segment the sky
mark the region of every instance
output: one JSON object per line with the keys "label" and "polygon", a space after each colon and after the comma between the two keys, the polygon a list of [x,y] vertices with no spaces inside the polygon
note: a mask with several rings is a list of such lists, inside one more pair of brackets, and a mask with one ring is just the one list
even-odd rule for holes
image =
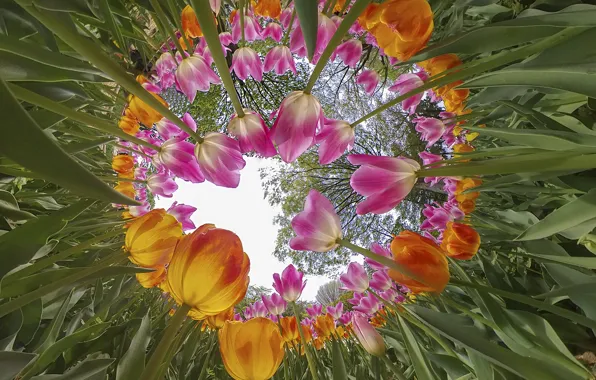
{"label": "sky", "polygon": [[[282,263],[272,255],[278,228],[274,225],[273,218],[279,212],[265,200],[258,170],[274,163],[275,161],[252,157],[245,157],[246,165],[242,171],[239,187],[235,189],[230,189],[216,186],[208,182],[194,184],[177,179],[178,189],[172,198],[164,198],[156,199],[156,208],[168,208],[175,200],[180,204],[192,205],[198,209],[191,218],[197,227],[206,223],[213,223],[219,228],[227,229],[237,234],[242,242],[244,250],[251,259],[250,280],[251,284],[265,286],[272,289],[273,273],[281,273],[289,263]],[[332,279],[322,276],[306,276],[307,283],[301,298],[306,301],[314,301],[319,287]]]}

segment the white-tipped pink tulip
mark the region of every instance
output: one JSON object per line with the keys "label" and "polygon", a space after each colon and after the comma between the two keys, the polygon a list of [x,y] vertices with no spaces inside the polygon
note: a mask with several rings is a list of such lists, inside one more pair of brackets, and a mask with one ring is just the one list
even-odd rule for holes
{"label": "white-tipped pink tulip", "polygon": [[319,163],[322,165],[326,165],[336,160],[347,150],[349,150],[354,146],[355,136],[354,128],[346,121],[330,119],[326,119],[320,132],[316,135],[315,142],[319,144]]}
{"label": "white-tipped pink tulip", "polygon": [[351,39],[341,44],[336,48],[335,52],[346,65],[354,69],[360,60],[362,53],[362,42],[356,39]]}
{"label": "white-tipped pink tulip", "polygon": [[245,153],[253,150],[264,157],[271,157],[276,155],[276,151],[274,146],[269,137],[269,131],[263,120],[259,114],[245,108],[243,117],[238,117],[236,113],[232,117],[228,126],[228,132],[238,139],[240,150]]}
{"label": "white-tipped pink tulip", "polygon": [[283,33],[281,25],[278,24],[273,22],[271,22],[267,24],[262,33],[262,35],[263,39],[270,38],[279,43],[281,39]]}
{"label": "white-tipped pink tulip", "polygon": [[372,95],[379,82],[379,76],[377,72],[373,70],[365,70],[356,78],[356,83],[362,85],[365,91],[368,95]]}
{"label": "white-tipped pink tulip", "polygon": [[176,79],[176,83],[180,89],[188,98],[191,103],[194,101],[197,91],[201,91],[205,92],[209,90],[211,84],[217,84],[221,83],[220,78],[216,75],[203,58],[197,55],[192,55],[182,60],[175,74]]}
{"label": "white-tipped pink tulip", "polygon": [[366,271],[362,265],[356,262],[353,262],[348,265],[348,271],[344,274],[340,275],[340,280],[343,289],[353,291],[359,293],[363,293],[368,289],[369,285],[369,279]]}
{"label": "white-tipped pink tulip", "polygon": [[[400,75],[392,86],[388,88],[388,91],[396,92],[400,95],[403,95],[423,85],[424,81],[428,79],[428,75],[423,71],[416,73],[409,73]],[[408,111],[410,115],[416,112],[416,109],[423,97],[424,93],[420,93],[407,99],[402,102],[402,108]]]}
{"label": "white-tipped pink tulip", "polygon": [[263,73],[263,65],[257,52],[248,47],[243,47],[236,50],[233,55],[230,70],[234,71],[239,79],[246,80],[250,75],[256,80],[261,82]]}
{"label": "white-tipped pink tulip", "polygon": [[240,170],[243,169],[246,163],[242,156],[239,145],[237,141],[221,133],[215,132],[211,132],[204,136],[203,141],[195,146],[195,154],[200,167],[208,181],[218,186],[233,188],[238,186],[240,179]]}
{"label": "white-tipped pink tulip", "polygon": [[368,353],[375,356],[383,356],[386,351],[386,346],[382,337],[370,323],[365,315],[358,313],[353,313],[352,322],[353,330],[359,342]]}
{"label": "white-tipped pink tulip", "polygon": [[[258,22],[252,17],[248,15],[245,15],[244,20],[245,31],[244,36],[245,40],[250,42],[256,40],[261,39],[262,28]],[[240,18],[237,14],[232,23],[232,39],[234,43],[238,43],[242,36],[242,32],[240,22]]]}
{"label": "white-tipped pink tulip", "polygon": [[270,50],[267,54],[264,61],[264,71],[268,72],[273,70],[277,75],[282,75],[288,70],[292,71],[295,75],[297,73],[293,57],[289,48],[283,45],[279,45]]}

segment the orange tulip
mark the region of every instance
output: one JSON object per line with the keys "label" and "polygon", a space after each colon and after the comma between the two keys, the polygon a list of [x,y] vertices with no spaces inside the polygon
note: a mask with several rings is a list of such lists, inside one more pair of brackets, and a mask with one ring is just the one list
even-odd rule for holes
{"label": "orange tulip", "polygon": [[281,7],[280,0],[259,0],[257,4],[254,7],[254,13],[260,16],[273,18],[277,19],[281,13]]}
{"label": "orange tulip", "polygon": [[410,231],[403,231],[397,236],[395,236],[391,244],[391,250],[393,254],[393,260],[406,268],[415,275],[422,280],[422,283],[392,269],[389,270],[389,276],[398,283],[405,285],[414,293],[429,292],[442,292],[449,280],[449,272],[448,263],[444,253],[436,243],[430,239]]}
{"label": "orange tulip", "polygon": [[313,340],[313,343],[317,351],[322,349],[324,346],[324,340],[320,337],[318,337]]}
{"label": "orange tulip", "polygon": [[387,313],[386,313],[385,309],[380,309],[371,319],[370,324],[375,327],[378,328],[385,326],[386,322]]}
{"label": "orange tulip", "polygon": [[179,238],[182,236],[182,226],[174,217],[166,213],[165,209],[155,209],[134,220],[130,225],[127,231],[125,239],[125,249],[129,254],[130,261],[140,266],[148,268],[152,268],[165,265],[169,263]]}
{"label": "orange tulip", "polygon": [[124,113],[121,117],[118,123],[118,127],[126,133],[134,136],[140,129],[140,125],[138,121],[132,114],[128,108],[127,108]]}
{"label": "orange tulip", "polygon": [[[129,105],[129,109],[132,115],[138,120],[146,126],[151,127],[155,123],[162,119],[162,115],[136,96],[130,96]],[[168,107],[168,105],[159,95],[149,92],[148,93],[150,94],[166,107]]]}
{"label": "orange tulip", "polygon": [[418,63],[416,63],[432,76],[436,76],[446,71],[456,67],[462,64],[462,62],[457,55],[453,54],[444,54]]}
{"label": "orange tulip", "polygon": [[263,380],[270,379],[278,369],[284,357],[283,341],[277,325],[268,318],[258,317],[245,322],[227,321],[218,333],[221,357],[227,371],[234,380]]}
{"label": "orange tulip", "polygon": [[135,162],[133,157],[125,154],[121,154],[113,157],[112,162],[112,169],[118,173],[128,173],[133,171]]}
{"label": "orange tulip", "polygon": [[216,315],[235,305],[244,298],[248,287],[249,279],[250,260],[243,250],[241,241],[233,232],[217,228],[213,225],[203,225],[189,235],[184,236],[179,240],[168,268],[167,280],[172,296],[177,303],[189,305],[205,317]]}
{"label": "orange tulip", "polygon": [[195,38],[202,37],[203,33],[195,13],[191,6],[187,5],[182,11],[181,16],[182,28],[186,36],[190,38]]}
{"label": "orange tulip", "polygon": [[114,191],[115,190],[129,198],[134,199],[136,193],[134,188],[133,183],[129,182],[118,182],[118,184],[114,187]]}
{"label": "orange tulip", "polygon": [[328,313],[325,315],[321,315],[317,317],[314,324],[314,328],[319,338],[325,339],[329,337],[335,329],[335,323],[333,317]]}
{"label": "orange tulip", "polygon": [[[453,147],[454,154],[454,158],[459,158],[463,156],[459,153],[470,153],[475,151],[474,147],[470,145],[461,143],[459,144],[455,144]],[[466,160],[461,160],[461,162],[469,162],[470,160],[468,159]]]}
{"label": "orange tulip", "polygon": [[[312,332],[310,326],[306,325],[301,325],[302,332],[304,336],[304,339],[306,343],[310,343],[313,339]],[[301,337],[299,336],[298,335],[298,340],[301,341]]]}
{"label": "orange tulip", "polygon": [[137,273],[136,276],[137,281],[145,288],[152,288],[162,283],[166,276],[166,271],[164,266],[157,266],[153,272]]}
{"label": "orange tulip", "polygon": [[297,327],[297,322],[296,317],[293,316],[289,317],[283,317],[279,319],[280,324],[282,332],[282,336],[285,342],[289,343],[295,340],[299,339],[299,333]]}
{"label": "orange tulip", "polygon": [[344,8],[346,0],[337,0],[337,1],[334,7],[333,11],[334,13],[341,12]]}
{"label": "orange tulip", "polygon": [[212,329],[217,330],[222,328],[226,321],[230,321],[234,319],[234,306],[214,316],[208,316],[206,320],[208,325]]}
{"label": "orange tulip", "polygon": [[129,219],[133,218],[133,217],[128,210],[127,211],[123,211],[122,214],[122,219]]}
{"label": "orange tulip", "polygon": [[481,185],[483,180],[471,178],[465,178],[457,182],[455,194],[455,198],[458,203],[459,207],[466,215],[474,211],[476,202],[480,192],[470,192],[464,193],[465,191]]}
{"label": "orange tulip", "polygon": [[448,222],[447,227],[444,232],[441,247],[449,257],[461,260],[470,260],[477,252],[480,245],[480,237],[477,231],[469,225],[453,222]]}

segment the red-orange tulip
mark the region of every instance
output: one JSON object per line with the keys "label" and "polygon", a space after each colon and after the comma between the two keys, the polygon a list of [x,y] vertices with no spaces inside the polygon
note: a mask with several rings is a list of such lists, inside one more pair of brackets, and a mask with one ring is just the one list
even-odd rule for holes
{"label": "red-orange tulip", "polygon": [[254,7],[254,13],[260,16],[273,18],[277,19],[281,13],[281,7],[280,0],[258,0],[257,4]]}
{"label": "red-orange tulip", "polygon": [[466,215],[474,211],[476,202],[476,200],[479,196],[479,192],[470,192],[464,193],[465,191],[481,185],[483,180],[471,178],[465,178],[459,181],[458,180],[456,187],[455,198],[458,203],[459,207]]}
{"label": "red-orange tulip", "polygon": [[296,318],[293,316],[289,317],[283,317],[279,319],[282,331],[282,336],[285,342],[289,343],[295,340],[299,339],[299,335]]}
{"label": "red-orange tulip", "polygon": [[181,14],[182,29],[187,37],[191,38],[195,38],[202,37],[203,33],[195,13],[191,6],[187,5],[183,10]]}
{"label": "red-orange tulip", "polygon": [[146,288],[152,288],[158,285],[163,282],[166,276],[166,271],[164,266],[157,266],[153,272],[139,273],[136,274],[136,278],[140,285]]}
{"label": "red-orange tulip", "polygon": [[441,247],[446,253],[450,257],[461,260],[470,260],[477,252],[480,245],[480,237],[477,231],[469,225],[453,222],[448,222],[447,227],[443,234],[443,238]]}
{"label": "red-orange tulip", "polygon": [[113,157],[112,162],[112,169],[118,173],[125,173],[132,172],[134,168],[134,164],[135,162],[133,157],[128,155],[124,155],[120,154],[122,155],[117,155]]}
{"label": "red-orange tulip", "polygon": [[171,294],[177,303],[190,306],[205,317],[218,314],[237,304],[245,295],[248,287],[249,279],[250,260],[243,250],[242,244],[237,235],[230,231],[216,228],[212,225],[205,225],[200,227],[191,234],[180,238],[169,266],[167,280]]}
{"label": "red-orange tulip", "polygon": [[413,274],[420,278],[422,282],[420,282],[391,269],[389,271],[389,276],[398,283],[405,285],[414,293],[429,292],[442,292],[449,280],[449,272],[448,263],[445,254],[435,242],[416,233],[409,231],[402,231],[399,235],[394,238],[391,244],[391,250],[393,254],[393,260],[406,268]]}

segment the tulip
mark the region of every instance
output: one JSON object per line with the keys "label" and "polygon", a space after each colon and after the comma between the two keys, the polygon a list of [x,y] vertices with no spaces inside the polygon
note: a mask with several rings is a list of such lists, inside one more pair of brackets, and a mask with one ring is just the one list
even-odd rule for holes
{"label": "tulip", "polygon": [[249,306],[245,308],[244,312],[244,316],[245,320],[249,320],[253,318],[254,317],[253,312],[252,306],[249,305]]}
{"label": "tulip", "polygon": [[469,225],[453,222],[448,222],[447,227],[443,235],[443,240],[441,244],[441,247],[449,257],[461,260],[469,260],[476,255],[480,245],[480,237],[477,231]]}
{"label": "tulip", "polygon": [[[313,339],[312,333],[311,324],[306,324],[302,323],[300,327],[302,331],[303,337],[304,335],[304,340],[306,344],[310,343]],[[298,335],[298,339],[302,344],[302,337]],[[302,348],[302,353],[304,350],[304,348]]]}
{"label": "tulip", "polygon": [[141,180],[145,180],[148,169],[143,167],[136,167],[134,171],[134,178]]}
{"label": "tulip", "polygon": [[350,311],[345,313],[344,313],[336,320],[342,324],[347,326],[351,322],[353,314],[354,313]]}
{"label": "tulip", "polygon": [[134,116],[130,110],[126,108],[123,115],[121,117],[118,122],[118,127],[126,133],[133,136],[140,130],[140,125],[138,121]]}
{"label": "tulip", "polygon": [[311,189],[305,201],[304,211],[297,214],[291,221],[291,225],[297,236],[291,239],[289,243],[290,247],[295,250],[303,250],[319,252],[326,252],[338,247],[337,241],[342,238],[341,224],[339,217],[330,201],[317,191],[313,189]]}
{"label": "tulip", "polygon": [[272,128],[271,133],[273,141],[278,147],[282,160],[288,163],[292,162],[313,144],[316,130],[322,126],[323,120],[323,112],[319,102],[313,95],[304,93],[303,91],[294,91],[283,100],[279,109],[277,118]]}
{"label": "tulip", "polygon": [[475,207],[476,200],[480,194],[479,192],[465,192],[468,190],[476,187],[482,185],[482,180],[478,179],[470,178],[465,178],[456,182],[455,198],[458,203],[459,207],[466,215],[474,211]]}
{"label": "tulip", "polygon": [[284,270],[280,276],[277,272],[273,276],[274,282],[273,287],[284,300],[288,302],[294,302],[299,298],[307,282],[303,280],[303,273],[296,270],[296,268],[290,263]]}
{"label": "tulip", "polygon": [[316,303],[306,308],[306,311],[308,315],[312,318],[314,318],[322,313],[322,307],[324,307],[320,304]]}
{"label": "tulip", "polygon": [[319,12],[318,19],[316,50],[317,54],[320,55],[327,46],[332,37],[335,33],[337,29],[337,25],[330,18],[323,14]]}
{"label": "tulip", "polygon": [[181,224],[184,231],[191,230],[196,228],[194,222],[192,222],[191,217],[197,208],[192,206],[183,204],[179,204],[176,200],[170,207],[167,211],[170,215],[174,216]]}
{"label": "tulip", "polygon": [[163,266],[169,263],[179,238],[182,236],[182,229],[180,223],[172,216],[166,213],[165,209],[155,209],[134,220],[128,228],[126,233],[124,249],[128,252],[130,261],[137,265],[147,268],[154,268],[159,266]]}
{"label": "tulip", "polygon": [[144,202],[142,205],[138,206],[129,206],[129,212],[132,217],[138,217],[142,216],[146,214],[150,211],[150,206],[148,203]]}
{"label": "tulip", "polygon": [[[244,20],[244,27],[245,31],[244,36],[245,40],[248,42],[256,40],[261,39],[261,32],[262,32],[260,24],[252,17],[248,15],[245,15]],[[238,43],[242,36],[240,21],[240,17],[235,17],[232,23],[232,39],[234,43]]]}
{"label": "tulip", "polygon": [[184,236],[180,239],[168,268],[167,282],[172,296],[177,303],[189,305],[198,313],[204,316],[216,315],[230,308],[243,299],[248,288],[250,263],[248,256],[244,253],[240,239],[233,233],[223,229],[219,229],[212,225],[203,225],[189,235]]}
{"label": "tulip", "polygon": [[382,271],[377,271],[372,274],[372,278],[370,282],[370,287],[377,291],[382,292],[390,289],[393,285],[392,281],[388,275],[384,270],[380,270]]}
{"label": "tulip", "polygon": [[[384,247],[377,243],[373,243],[370,247],[370,249],[373,253],[389,258],[393,255],[392,254],[390,250]],[[365,258],[364,260],[372,269],[377,270],[383,270],[387,269],[385,265],[381,264],[374,260],[369,258]]]}
{"label": "tulip", "polygon": [[353,309],[360,312],[365,314],[372,315],[379,310],[381,306],[380,302],[377,297],[371,294],[361,297],[359,304],[355,307]]}
{"label": "tulip", "polygon": [[166,276],[166,271],[165,266],[162,265],[155,267],[153,272],[136,273],[136,278],[140,285],[145,288],[152,288],[158,285],[163,282]]}
{"label": "tulip", "polygon": [[348,155],[348,161],[354,165],[363,165],[352,174],[350,182],[353,189],[358,193],[368,198],[357,205],[356,211],[358,215],[363,215],[368,213],[381,214],[388,212],[396,206],[407,196],[414,186],[417,178],[415,173],[420,169],[420,165],[415,161],[407,158],[399,157],[398,158],[358,154],[358,155]]}
{"label": "tulip", "polygon": [[402,231],[399,235],[394,238],[391,244],[391,248],[393,255],[393,260],[400,265],[406,268],[418,278],[422,280],[421,282],[401,273],[391,269],[389,271],[389,276],[398,283],[406,285],[413,293],[430,292],[442,292],[449,280],[449,270],[447,260],[444,253],[437,244],[430,239],[421,236],[411,231]]}
{"label": "tulip", "polygon": [[[399,93],[399,95],[403,95],[423,85],[424,81],[428,79],[428,76],[423,72],[416,73],[409,73],[400,75],[392,86],[387,90]],[[408,111],[410,115],[416,112],[416,109],[425,94],[421,93],[407,99],[402,102],[402,108]]]}
{"label": "tulip", "polygon": [[113,157],[112,162],[112,169],[118,173],[128,173],[133,171],[135,162],[134,157],[127,155],[118,155]]}
{"label": "tulip", "polygon": [[298,339],[299,335],[298,327],[296,317],[293,316],[289,317],[283,317],[278,320],[281,326],[282,336],[285,342],[290,343]]}
{"label": "tulip", "polygon": [[269,137],[269,131],[263,120],[259,114],[244,108],[244,117],[239,117],[234,113],[227,128],[230,134],[237,138],[242,153],[246,153],[250,151],[255,151],[264,157],[271,157],[276,155],[276,151]]}
{"label": "tulip", "polygon": [[183,10],[181,14],[181,18],[182,28],[185,34],[189,38],[195,38],[202,37],[203,33],[199,23],[196,15],[194,11],[190,5],[187,5]]}
{"label": "tulip", "polygon": [[172,72],[176,69],[178,65],[173,55],[169,52],[165,52],[158,58],[155,64],[155,68],[157,72],[158,77],[160,78],[166,73]]}
{"label": "tulip", "polygon": [[352,298],[348,300],[349,303],[355,306],[359,305],[360,301],[363,297],[363,294],[359,293],[354,293]]}
{"label": "tulip", "polygon": [[222,83],[220,79],[201,56],[194,54],[185,58],[184,58],[175,72],[176,82],[180,89],[188,98],[191,103],[194,102],[197,91],[208,92],[211,84],[217,84]]}
{"label": "tulip", "polygon": [[[443,160],[443,157],[440,155],[433,154],[429,152],[424,151],[419,153],[419,157],[423,160],[423,165],[429,165]],[[436,185],[442,178],[443,177],[425,177],[424,180],[425,183],[429,183],[431,187],[432,186]],[[449,128],[448,125],[447,128]]]}
{"label": "tulip", "polygon": [[[293,9],[289,7],[288,8],[284,8],[284,9],[281,13],[280,17],[280,21],[283,27],[283,28],[287,29],[290,25],[290,21],[292,17]],[[298,23],[297,17],[292,18],[295,20],[293,22],[294,25]]]}
{"label": "tulip", "polygon": [[[151,127],[155,123],[162,119],[162,115],[136,96],[131,96],[128,107],[132,115],[143,124],[148,127]],[[153,93],[149,93],[154,97],[163,105],[168,108],[168,104],[158,95]]]}
{"label": "tulip", "polygon": [[211,329],[218,330],[224,327],[226,321],[230,321],[234,319],[234,307],[232,307],[216,315],[212,316],[208,316],[206,319],[207,324]]}
{"label": "tulip", "polygon": [[275,373],[283,360],[284,354],[283,341],[278,328],[276,324],[267,318],[256,318],[246,322],[227,321],[222,329],[218,332],[220,351],[225,368],[232,378],[236,380],[263,380],[270,379]]}
{"label": "tulip", "polygon": [[181,132],[180,128],[176,126],[173,122],[163,117],[159,122],[157,122],[155,126],[157,131],[162,139],[167,140],[179,136]]}
{"label": "tulip", "polygon": [[193,183],[199,183],[204,182],[205,177],[194,155],[195,148],[193,144],[178,138],[170,139],[163,144],[158,155],[158,160],[169,170],[175,175],[180,178]]}
{"label": "tulip", "polygon": [[278,23],[273,22],[269,22],[264,29],[262,34],[262,38],[265,39],[269,37],[273,39],[274,41],[280,43],[281,39],[283,33],[282,28]]}
{"label": "tulip", "polygon": [[388,302],[394,302],[398,300],[399,299],[398,303],[399,302],[403,302],[404,298],[392,288],[390,288],[386,290],[379,293],[379,296],[384,300]]}
{"label": "tulip", "polygon": [[340,301],[335,307],[331,306],[327,306],[327,313],[331,315],[335,320],[338,320],[342,315],[344,306],[342,302]]}
{"label": "tulip", "polygon": [[221,133],[215,132],[211,132],[204,137],[202,142],[198,143],[195,148],[195,155],[202,171],[207,180],[218,186],[233,188],[238,186],[240,179],[240,171],[246,164],[241,154],[239,143],[235,140]]}
{"label": "tulip", "polygon": [[[140,131],[136,134],[136,137],[156,146],[160,146],[163,142],[161,140],[157,139],[153,129],[148,129]],[[138,149],[147,156],[153,156],[158,152],[152,148],[144,146],[139,146]]]}
{"label": "tulip", "polygon": [[335,323],[333,318],[328,312],[327,314],[318,316],[314,324],[314,328],[319,338],[328,338],[332,334],[335,329]]}
{"label": "tulip", "polygon": [[462,220],[466,215],[459,209],[456,201],[450,201],[445,203],[441,206],[436,206],[426,205],[422,213],[426,218],[421,225],[421,229],[426,230],[434,230],[441,231],[445,230],[448,222],[456,220]]}
{"label": "tulip", "polygon": [[275,18],[275,19],[279,17],[281,13],[281,5],[280,0],[259,0],[254,7],[254,14],[264,17]]}
{"label": "tulip", "polygon": [[355,313],[352,318],[353,330],[359,342],[368,353],[375,356],[383,356],[387,350],[383,339],[374,327],[368,322],[368,318],[364,315],[357,313]]}
{"label": "tulip", "polygon": [[264,71],[269,72],[273,70],[277,75],[281,75],[289,70],[295,74],[297,73],[293,57],[289,48],[283,45],[279,45],[270,50],[267,54],[264,61]]}
{"label": "tulip", "polygon": [[115,190],[120,193],[128,197],[129,198],[134,199],[135,197],[135,189],[132,183],[130,182],[118,182],[114,189]]}
{"label": "tulip", "polygon": [[268,318],[275,323],[278,323],[279,319],[280,318],[276,315],[269,315]]}
{"label": "tulip", "polygon": [[421,139],[427,142],[427,148],[430,148],[434,144],[442,137],[445,132],[446,128],[445,124],[439,119],[424,117],[414,118],[413,121],[416,125],[415,129],[421,134]]}
{"label": "tulip", "polygon": [[269,296],[263,295],[262,294],[261,298],[265,306],[272,315],[281,315],[285,310],[287,306],[287,302],[277,293],[274,293]]}
{"label": "tulip", "polygon": [[368,289],[369,285],[369,280],[366,271],[362,265],[356,262],[353,262],[348,265],[347,273],[341,275],[340,280],[343,285],[342,289],[348,290],[360,293],[364,292]]}
{"label": "tulip", "polygon": [[164,174],[154,174],[149,176],[147,180],[147,185],[153,194],[169,198],[171,198],[173,194],[178,188],[178,186],[172,177],[168,175]]}
{"label": "tulip", "polygon": [[355,68],[360,60],[362,53],[362,44],[359,40],[355,39],[351,39],[341,44],[336,48],[335,52],[340,58],[348,67]]}
{"label": "tulip", "polygon": [[302,31],[301,27],[298,23],[292,30],[290,34],[290,51],[300,57],[306,57],[307,53],[305,41]]}
{"label": "tulip", "polygon": [[210,6],[215,15],[218,15],[219,12],[221,7],[221,0],[209,0]]}
{"label": "tulip", "polygon": [[246,80],[250,74],[256,81],[261,81],[263,73],[263,65],[257,52],[248,47],[243,47],[236,50],[233,55],[230,70],[234,71],[240,80]]}
{"label": "tulip", "polygon": [[355,132],[350,123],[341,120],[325,119],[324,125],[319,133],[315,136],[315,142],[320,144],[319,151],[319,163],[322,165],[326,165],[331,163],[340,157],[347,150],[351,150],[354,144],[355,138]]}
{"label": "tulip", "polygon": [[356,83],[363,86],[366,93],[370,96],[374,93],[375,89],[379,82],[379,76],[377,72],[373,70],[365,70],[357,76]]}

